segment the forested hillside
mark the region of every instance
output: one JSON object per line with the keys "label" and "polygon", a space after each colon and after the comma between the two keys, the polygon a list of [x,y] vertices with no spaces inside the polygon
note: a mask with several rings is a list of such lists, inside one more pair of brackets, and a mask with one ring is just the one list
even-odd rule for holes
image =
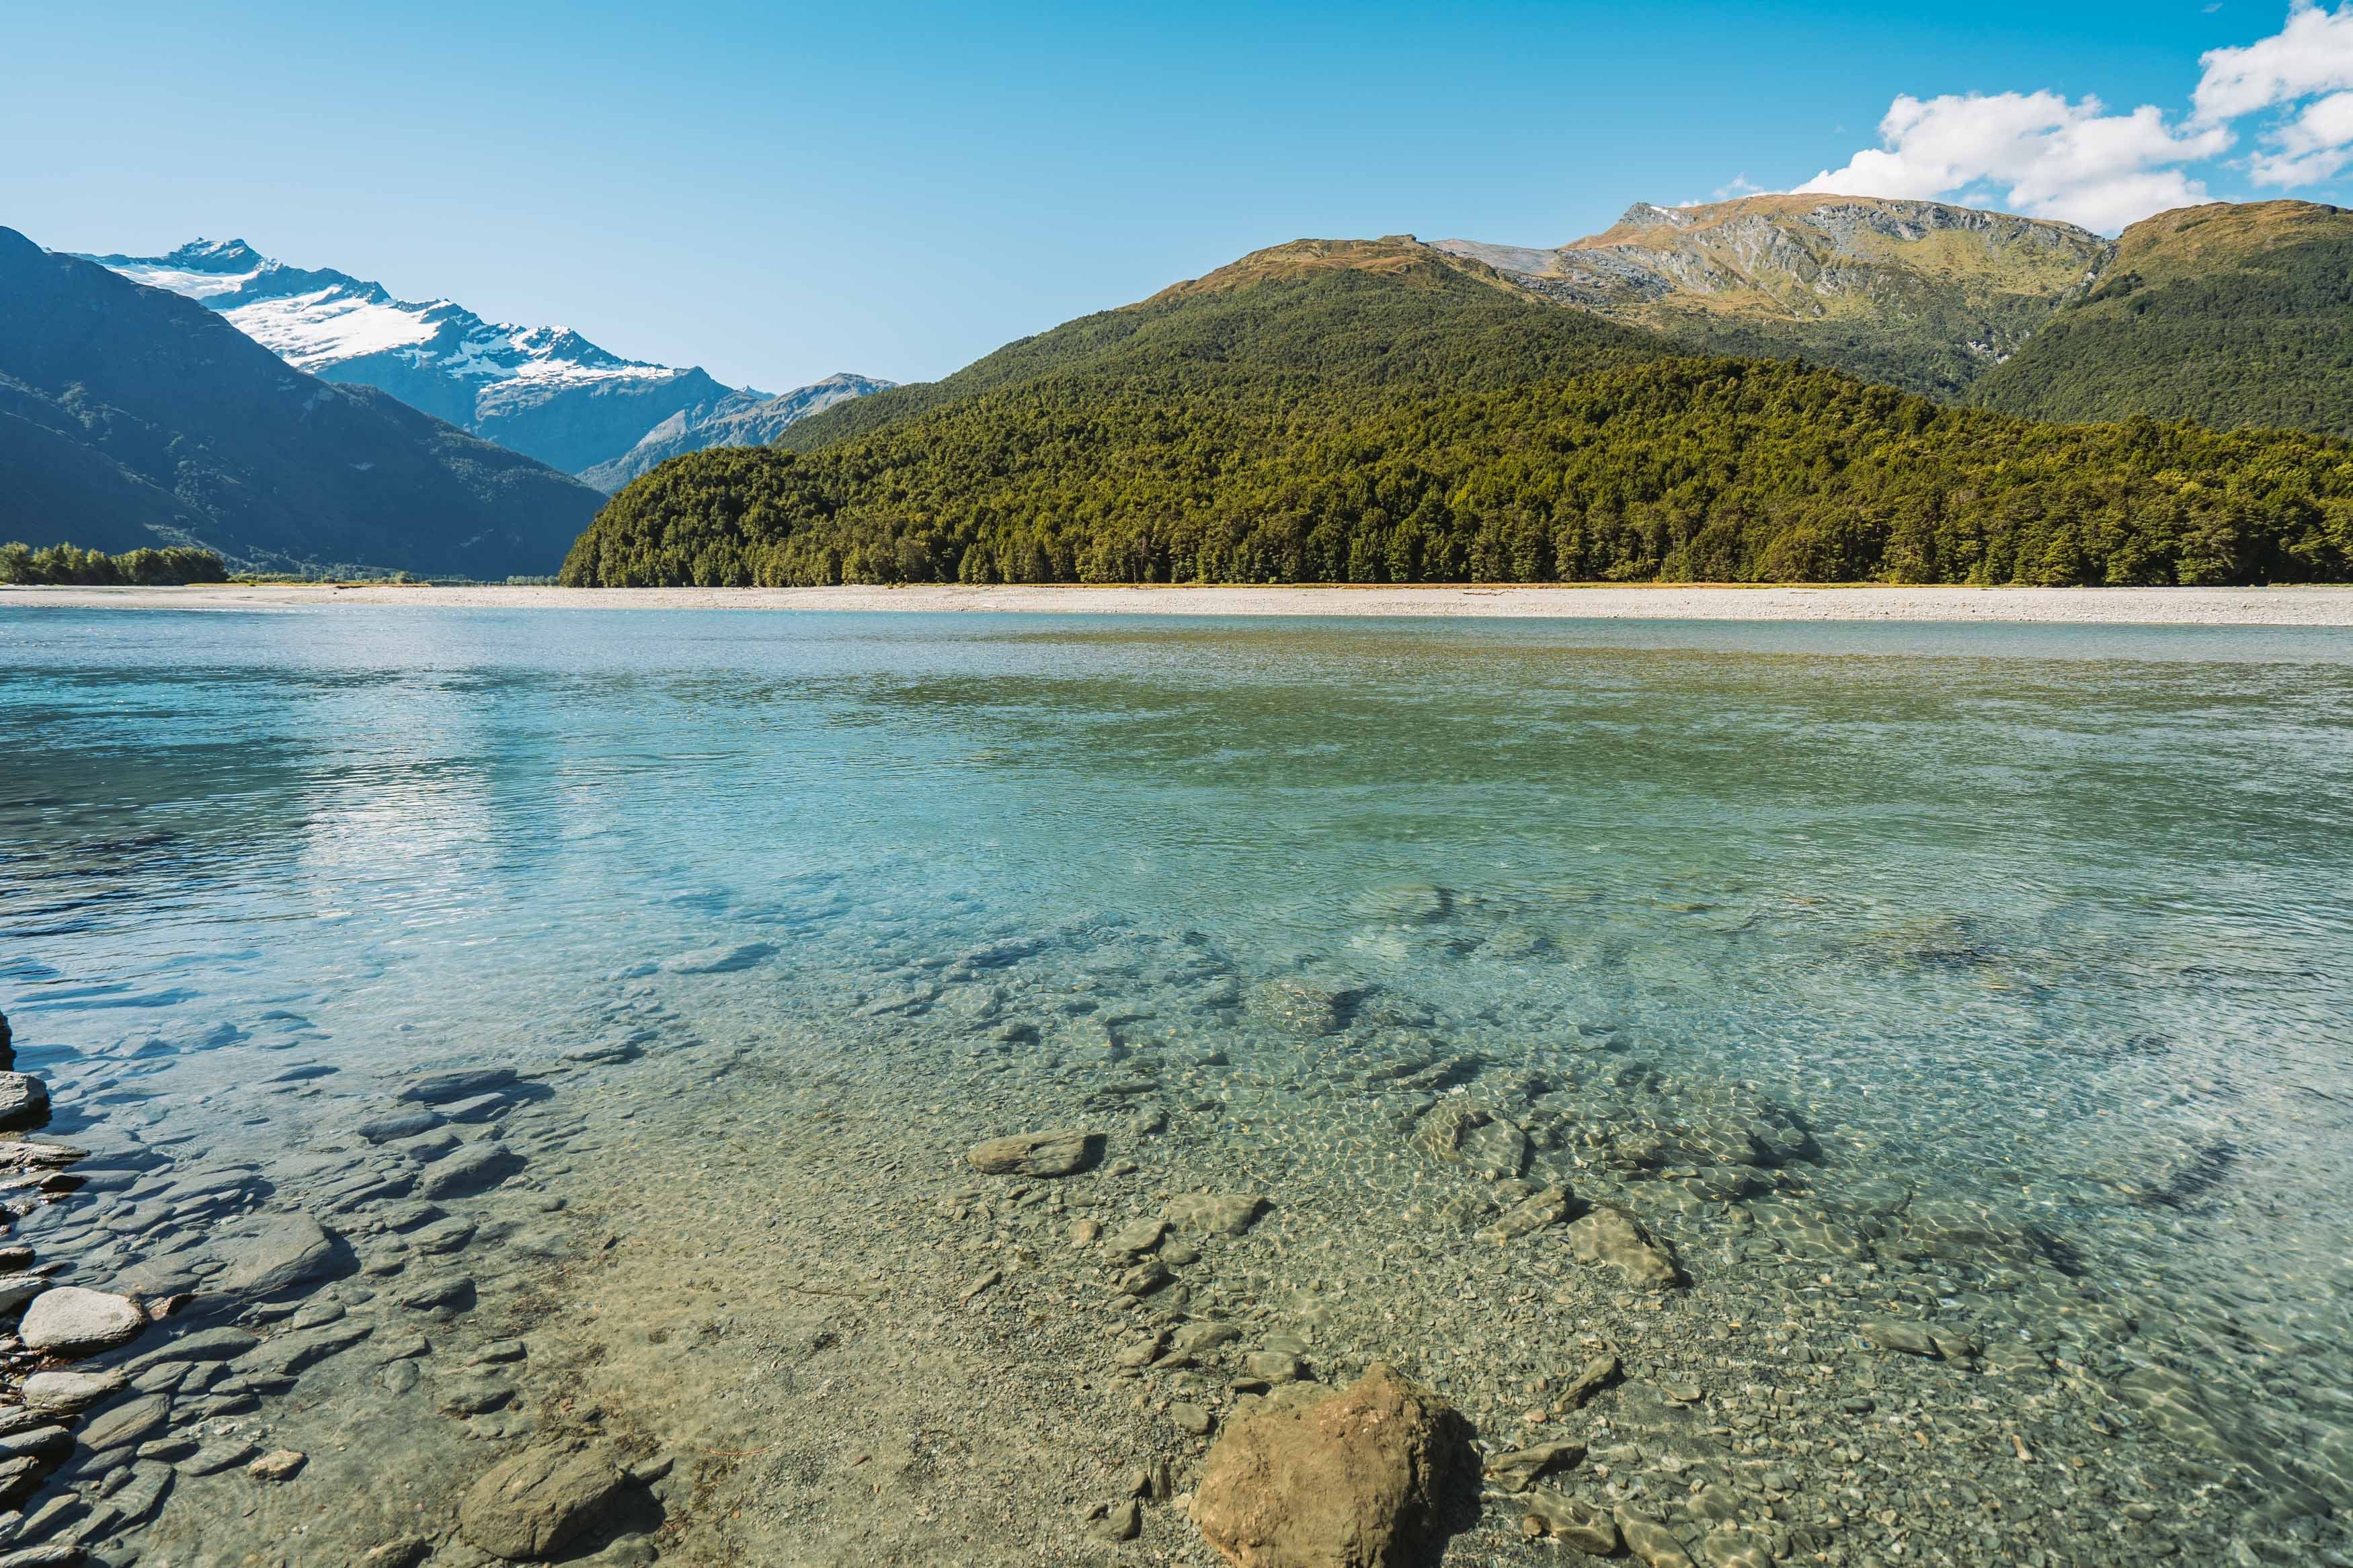
{"label": "forested hillside", "polygon": [[1560,382],[1369,400],[1359,393],[1252,396],[1229,387],[1124,389],[1061,378],[986,395],[812,455],[745,448],[669,463],[625,489],[574,549],[564,574],[572,584],[791,584],[844,582],[1700,580],[2199,583],[2344,579],[2353,558],[2353,450],[2304,434],[2219,434],[2149,422],[2070,427],[1946,407],[1831,374],[1777,363],[1678,360],[1626,364]]}
{"label": "forested hillside", "polygon": [[2353,214],[2311,203],[2284,202],[2200,206],[2165,214],[2126,229],[2089,296],[2058,312],[2022,350],[1978,382],[1971,398],[1980,405],[2045,419],[2116,419],[2142,414],[2218,427],[2285,426],[2353,437]]}

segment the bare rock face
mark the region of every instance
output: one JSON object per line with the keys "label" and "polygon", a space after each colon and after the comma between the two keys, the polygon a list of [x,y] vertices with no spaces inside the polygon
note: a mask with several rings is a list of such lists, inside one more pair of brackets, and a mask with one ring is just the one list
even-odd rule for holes
{"label": "bare rock face", "polygon": [[1101,1153],[1102,1135],[1080,1131],[1068,1130],[1018,1134],[990,1140],[974,1147],[965,1158],[976,1172],[988,1174],[1049,1177],[1072,1174],[1085,1169]]}
{"label": "bare rock face", "polygon": [[1467,1503],[1475,1509],[1477,1466],[1462,1420],[1435,1396],[1378,1364],[1351,1387],[1315,1403],[1303,1400],[1261,1409],[1234,1420],[1209,1455],[1192,1508],[1192,1517],[1209,1544],[1237,1568],[1412,1568],[1438,1562],[1450,1524]]}
{"label": "bare rock face", "polygon": [[459,1527],[467,1541],[482,1551],[510,1561],[534,1562],[553,1557],[609,1510],[627,1479],[611,1460],[596,1450],[554,1447],[526,1451],[491,1469],[467,1492],[459,1506]]}

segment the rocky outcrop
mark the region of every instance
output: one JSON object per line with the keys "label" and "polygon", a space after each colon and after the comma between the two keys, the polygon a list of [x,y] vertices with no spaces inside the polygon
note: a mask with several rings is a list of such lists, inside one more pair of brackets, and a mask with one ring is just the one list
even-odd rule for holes
{"label": "rocky outcrop", "polygon": [[1233,1421],[1210,1453],[1192,1506],[1192,1517],[1206,1541],[1236,1568],[1400,1568],[1436,1562],[1460,1509],[1475,1502],[1477,1468],[1461,1419],[1433,1394],[1377,1364],[1349,1388],[1319,1401],[1270,1405]]}

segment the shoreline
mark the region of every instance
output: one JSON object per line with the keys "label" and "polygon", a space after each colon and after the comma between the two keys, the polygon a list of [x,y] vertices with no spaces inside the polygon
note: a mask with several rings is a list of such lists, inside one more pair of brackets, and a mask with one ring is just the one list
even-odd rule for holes
{"label": "shoreline", "polygon": [[2193,588],[2063,588],[1878,585],[1783,586],[1644,584],[1505,586],[1268,585],[921,585],[900,587],[574,589],[554,587],[285,584],[115,588],[0,585],[0,606],[133,609],[302,610],[347,606],[483,609],[726,610],[1234,616],[1320,616],[1775,621],[1875,621],[2353,627],[2353,586]]}

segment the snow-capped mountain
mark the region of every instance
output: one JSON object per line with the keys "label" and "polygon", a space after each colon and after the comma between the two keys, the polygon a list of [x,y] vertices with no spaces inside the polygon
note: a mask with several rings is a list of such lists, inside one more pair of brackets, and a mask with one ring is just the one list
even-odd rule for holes
{"label": "snow-capped mountain", "polygon": [[784,428],[842,402],[892,388],[896,383],[839,372],[813,384],[775,396],[750,391],[733,393],[713,405],[679,411],[652,429],[627,454],[579,474],[584,481],[609,494],[672,457],[712,447],[770,444]]}
{"label": "snow-capped mountain", "polygon": [[293,365],[328,381],[369,384],[475,434],[575,474],[621,458],[662,424],[691,410],[710,410],[733,398],[766,396],[726,386],[700,370],[622,359],[564,327],[526,327],[491,322],[448,299],[418,303],[396,299],[380,285],[332,269],[304,270],[264,257],[242,240],[198,240],[160,257],[90,256],[129,279],[198,300]]}

